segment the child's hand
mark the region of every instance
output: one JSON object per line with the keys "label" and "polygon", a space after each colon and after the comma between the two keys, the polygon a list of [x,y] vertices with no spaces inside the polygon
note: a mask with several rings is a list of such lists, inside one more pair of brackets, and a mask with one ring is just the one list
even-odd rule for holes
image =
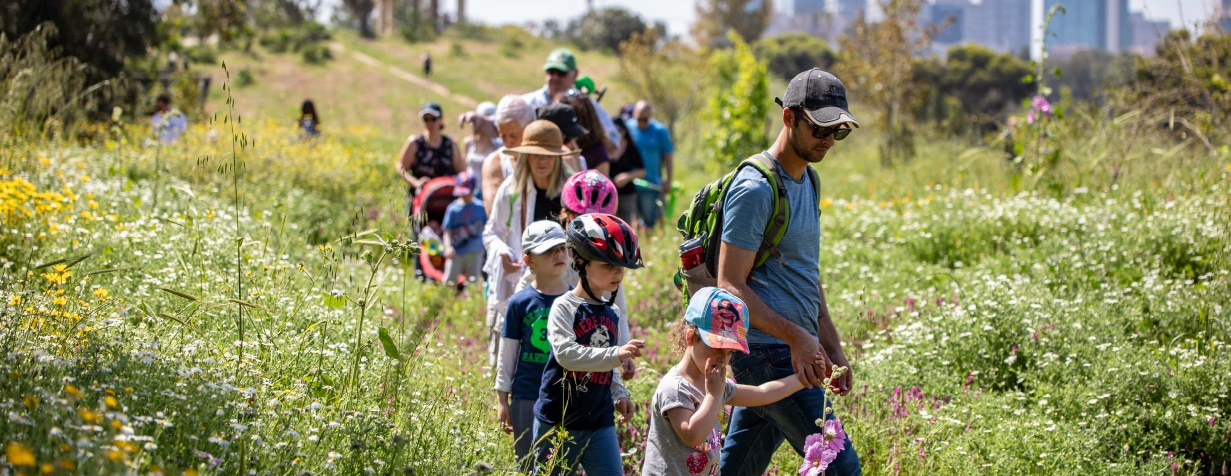
{"label": "child's hand", "polygon": [[625,397],[616,401],[615,405],[616,409],[621,415],[621,423],[623,424],[628,422],[632,418],[634,411],[634,407],[630,399]]}
{"label": "child's hand", "polygon": [[720,399],[725,390],[726,374],[726,365],[711,358],[707,358],[705,366],[705,377],[707,394],[718,396]]}
{"label": "child's hand", "polygon": [[628,343],[620,347],[618,354],[621,360],[629,359],[642,356],[642,350],[645,348],[644,341],[635,339],[633,340],[629,340]]}
{"label": "child's hand", "polygon": [[514,431],[511,425],[511,414],[509,406],[507,402],[500,399],[498,399],[498,420],[501,424],[503,431],[510,434]]}
{"label": "child's hand", "polygon": [[626,359],[623,359],[622,363],[621,372],[621,380],[627,382],[634,378],[636,374],[636,366],[634,361],[630,358]]}

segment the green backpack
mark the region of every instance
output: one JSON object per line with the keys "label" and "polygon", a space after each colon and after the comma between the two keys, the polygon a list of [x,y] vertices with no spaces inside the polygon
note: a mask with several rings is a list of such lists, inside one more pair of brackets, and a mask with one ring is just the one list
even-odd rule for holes
{"label": "green backpack", "polygon": [[[746,158],[732,171],[706,185],[694,195],[691,206],[677,220],[677,230],[683,235],[684,243],[679,247],[682,265],[675,277],[675,284],[689,297],[704,286],[716,286],[718,250],[721,243],[723,212],[722,206],[731,181],[742,168],[751,167],[760,172],[767,180],[773,191],[773,215],[767,222],[763,240],[757,252],[754,269],[763,265],[770,257],[780,260],[781,254],[777,248],[789,225],[790,209],[785,188],[781,186],[783,180],[774,160],[762,153]],[[820,178],[810,165],[806,169],[818,202],[818,214],[820,209]]]}

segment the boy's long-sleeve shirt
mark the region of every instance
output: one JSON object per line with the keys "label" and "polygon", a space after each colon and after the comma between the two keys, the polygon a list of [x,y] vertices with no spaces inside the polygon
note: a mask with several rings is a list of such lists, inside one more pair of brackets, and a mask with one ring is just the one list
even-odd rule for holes
{"label": "boy's long-sleeve shirt", "polygon": [[619,372],[612,371],[621,365],[618,343],[621,317],[618,308],[581,298],[570,292],[556,299],[548,319],[547,332],[552,354],[545,367],[535,408],[535,416],[542,422],[574,430],[593,430],[614,425],[614,401],[627,396],[627,391],[619,380]]}

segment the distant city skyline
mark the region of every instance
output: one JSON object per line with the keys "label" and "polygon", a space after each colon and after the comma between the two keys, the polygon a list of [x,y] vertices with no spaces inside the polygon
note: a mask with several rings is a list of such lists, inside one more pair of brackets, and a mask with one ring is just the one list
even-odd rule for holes
{"label": "distant city skyline", "polygon": [[[563,22],[583,14],[591,3],[597,8],[620,6],[636,13],[649,23],[662,20],[667,25],[669,34],[674,35],[688,36],[695,17],[696,1],[678,0],[673,1],[651,0],[535,0],[519,1],[497,0],[466,0],[467,18],[473,21],[495,25],[508,24],[523,25],[529,22],[541,23],[548,18]],[[1166,20],[1172,29],[1184,26],[1192,27],[1210,18],[1221,0],[1129,0],[1129,11],[1142,13],[1147,20]],[[448,0],[440,2],[445,11],[453,11],[456,3]],[[1041,11],[1043,0],[1033,0],[1036,4],[1034,11]],[[793,0],[765,0],[780,5]],[[849,4],[851,0],[829,0],[836,4]],[[1041,18],[1031,20],[1035,24],[1041,23]],[[1068,0],[1073,3],[1091,0]],[[817,0],[795,0],[815,2]],[[981,0],[985,2],[998,0]]]}

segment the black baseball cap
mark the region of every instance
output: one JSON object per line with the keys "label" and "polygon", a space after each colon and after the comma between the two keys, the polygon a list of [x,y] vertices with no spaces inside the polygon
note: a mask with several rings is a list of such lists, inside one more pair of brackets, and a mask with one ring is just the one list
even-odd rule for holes
{"label": "black baseball cap", "polygon": [[553,103],[536,108],[537,119],[550,121],[556,125],[561,131],[564,137],[565,142],[581,137],[589,133],[589,131],[578,124],[576,114],[570,106],[559,103]]}
{"label": "black baseball cap", "polygon": [[845,86],[836,76],[817,68],[798,73],[790,82],[782,98],[775,98],[775,102],[782,107],[800,109],[815,124],[829,127],[848,122],[854,127],[859,127],[859,123],[849,111]]}
{"label": "black baseball cap", "polygon": [[443,116],[443,112],[441,107],[438,103],[434,102],[427,102],[419,112],[420,117],[430,115],[434,117],[439,118]]}

